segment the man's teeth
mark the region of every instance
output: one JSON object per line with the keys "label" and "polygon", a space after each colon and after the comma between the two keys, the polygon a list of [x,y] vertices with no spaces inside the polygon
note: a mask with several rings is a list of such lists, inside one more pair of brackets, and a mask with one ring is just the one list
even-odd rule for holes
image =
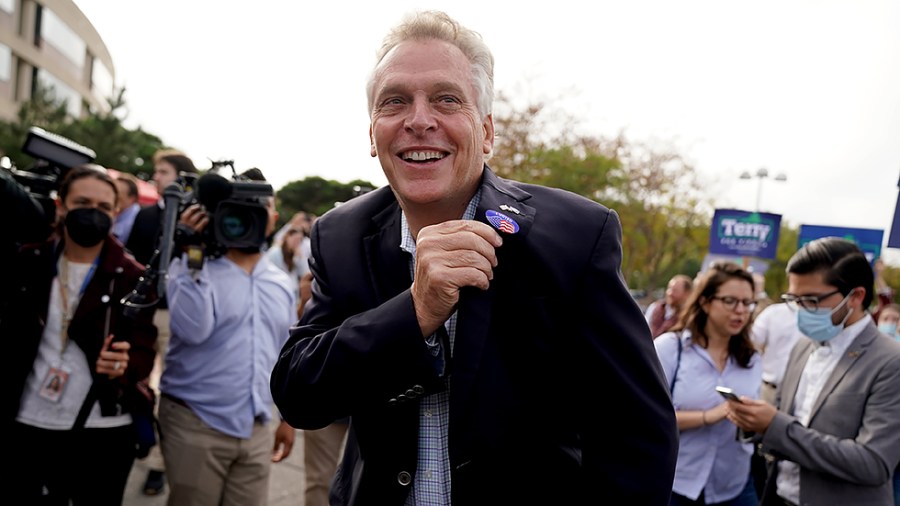
{"label": "man's teeth", "polygon": [[418,161],[423,161],[435,159],[442,159],[445,155],[441,153],[436,151],[419,151],[415,152],[407,152],[403,154],[402,158],[407,160]]}

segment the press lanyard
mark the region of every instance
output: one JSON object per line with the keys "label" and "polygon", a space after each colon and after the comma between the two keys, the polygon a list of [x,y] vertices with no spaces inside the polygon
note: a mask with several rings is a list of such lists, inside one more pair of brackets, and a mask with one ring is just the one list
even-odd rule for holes
{"label": "press lanyard", "polygon": [[67,331],[81,297],[85,291],[99,262],[99,255],[91,265],[83,281],[77,296],[72,302],[71,308],[68,300],[69,268],[69,262],[63,253],[61,256],[61,262],[60,275],[58,281],[63,312],[61,326],[61,347],[60,356],[62,356],[67,346],[68,340]]}

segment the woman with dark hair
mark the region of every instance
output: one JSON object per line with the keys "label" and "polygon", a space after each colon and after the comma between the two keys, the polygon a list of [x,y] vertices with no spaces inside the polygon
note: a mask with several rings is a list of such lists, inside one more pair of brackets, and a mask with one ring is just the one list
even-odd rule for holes
{"label": "woman with dark hair", "polygon": [[42,244],[22,246],[14,261],[15,268],[0,282],[0,334],[3,338],[7,372],[2,399],[2,426],[8,442],[6,455],[14,463],[7,477],[7,492],[21,504],[66,504],[121,505],[124,488],[136,454],[136,434],[132,417],[141,407],[145,413],[152,409],[139,403],[138,383],[147,378],[153,363],[156,332],[152,324],[152,309],[127,314],[121,300],[132,292],[144,270],[109,233],[117,207],[118,188],[101,166],[82,166],[71,169],[60,184],[58,203],[58,233]]}
{"label": "woman with dark hair", "polygon": [[732,506],[757,505],[757,500],[750,474],[750,460],[754,446],[738,437],[737,428],[725,419],[728,405],[716,390],[717,385],[727,387],[739,396],[757,397],[762,373],[761,362],[749,338],[751,317],[756,305],[753,279],[750,273],[731,263],[713,264],[698,281],[674,330],[657,338],[654,343],[669,384],[680,432],[680,444],[670,505],[718,504]]}

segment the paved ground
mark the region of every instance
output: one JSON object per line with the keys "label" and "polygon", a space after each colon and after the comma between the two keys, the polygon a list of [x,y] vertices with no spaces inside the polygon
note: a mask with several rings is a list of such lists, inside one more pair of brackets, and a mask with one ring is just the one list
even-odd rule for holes
{"label": "paved ground", "polygon": [[[305,479],[302,454],[303,450],[302,437],[302,431],[297,431],[297,436],[293,450],[288,459],[272,466],[270,481],[269,506],[304,506],[302,491]],[[167,499],[166,491],[161,495],[152,497],[143,495],[141,490],[147,474],[147,467],[143,461],[136,461],[128,482],[123,502],[123,506],[165,506]]]}

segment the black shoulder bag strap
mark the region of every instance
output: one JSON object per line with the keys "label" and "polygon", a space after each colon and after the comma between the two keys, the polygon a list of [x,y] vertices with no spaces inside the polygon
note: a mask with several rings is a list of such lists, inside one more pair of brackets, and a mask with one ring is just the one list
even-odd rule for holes
{"label": "black shoulder bag strap", "polygon": [[96,381],[91,386],[83,403],[79,411],[71,430],[76,431],[83,428],[96,400],[96,387],[95,389]]}
{"label": "black shoulder bag strap", "polygon": [[683,332],[679,332],[676,336],[677,344],[677,358],[676,365],[670,384],[670,395],[672,395],[674,391],[674,388],[680,366],[683,345],[682,344],[682,338]]}

